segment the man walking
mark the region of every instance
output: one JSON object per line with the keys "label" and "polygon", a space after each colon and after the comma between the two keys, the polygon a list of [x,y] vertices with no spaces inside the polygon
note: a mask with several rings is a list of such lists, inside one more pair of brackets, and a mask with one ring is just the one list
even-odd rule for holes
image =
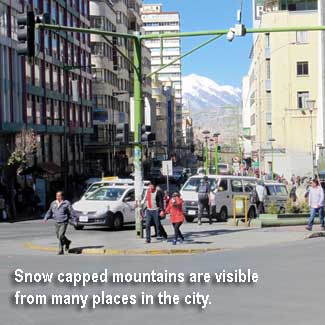
{"label": "man walking", "polygon": [[206,210],[209,219],[209,223],[212,224],[212,216],[210,212],[210,187],[209,183],[208,178],[207,176],[204,176],[202,181],[200,185],[199,185],[197,189],[198,195],[198,225],[202,224],[201,220],[203,215],[204,210]]}
{"label": "man walking", "polygon": [[320,218],[321,230],[325,231],[324,216],[324,193],[323,189],[320,185],[318,180],[314,179],[311,186],[309,190],[309,196],[310,216],[308,226],[307,225],[306,230],[311,231],[314,223],[314,219],[317,212],[318,213]]}
{"label": "man walking", "polygon": [[64,200],[64,196],[62,191],[58,191],[56,194],[56,200],[52,202],[49,209],[46,214],[44,218],[45,223],[49,218],[53,218],[55,222],[56,234],[59,241],[59,248],[58,255],[64,255],[64,247],[68,253],[71,241],[67,239],[65,235],[68,224],[68,220],[71,218],[72,212],[72,207],[70,201]]}
{"label": "man walking", "polygon": [[156,230],[157,239],[162,236],[166,238],[167,235],[163,227],[160,222],[160,213],[164,213],[164,197],[162,191],[157,189],[155,184],[151,183],[147,192],[146,197],[145,203],[146,209],[145,215],[146,225],[146,243],[151,243],[151,224],[153,220]]}

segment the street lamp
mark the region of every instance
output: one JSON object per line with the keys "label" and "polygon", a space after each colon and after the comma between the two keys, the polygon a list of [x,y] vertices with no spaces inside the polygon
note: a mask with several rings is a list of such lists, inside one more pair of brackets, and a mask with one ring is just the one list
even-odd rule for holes
{"label": "street lamp", "polygon": [[277,141],[273,138],[271,138],[272,139],[269,139],[270,144],[271,142],[271,152],[272,156],[271,169],[271,179],[274,180],[274,149],[273,142]]}
{"label": "street lamp", "polygon": [[306,99],[306,105],[310,113],[310,121],[311,139],[311,146],[312,164],[312,174],[314,177],[314,165],[315,167],[314,160],[314,150],[313,133],[313,112],[316,108],[316,102],[317,101],[308,99],[307,101]]}
{"label": "street lamp", "polygon": [[205,168],[205,172],[206,176],[208,174],[209,162],[209,157],[208,142],[210,131],[206,130],[205,130],[201,133],[204,135],[205,143],[205,165],[204,163]]}
{"label": "street lamp", "polygon": [[219,148],[218,150],[219,144],[219,139],[220,133],[215,133],[213,136],[213,137],[215,140],[215,170],[217,176],[219,173]]}

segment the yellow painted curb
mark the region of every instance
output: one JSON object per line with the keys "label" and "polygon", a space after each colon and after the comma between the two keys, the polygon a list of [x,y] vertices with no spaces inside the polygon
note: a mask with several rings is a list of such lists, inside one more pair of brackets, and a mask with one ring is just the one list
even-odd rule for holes
{"label": "yellow painted curb", "polygon": [[36,245],[30,242],[28,242],[24,244],[24,247],[27,248],[34,250],[44,251],[49,252],[56,252],[59,250],[56,248],[52,247],[48,247],[44,246]]}
{"label": "yellow painted curb", "polygon": [[[216,252],[221,251],[221,248],[185,249],[180,248],[178,249],[118,249],[92,248],[94,249],[88,248],[82,249],[72,248],[70,250],[70,254],[95,255],[118,256],[124,256],[147,255],[153,256],[164,255],[187,255],[203,253]],[[38,245],[36,245],[30,242],[24,243],[24,247],[34,250],[50,252],[57,252],[57,248]]]}
{"label": "yellow painted curb", "polygon": [[323,231],[319,232],[316,232],[309,234],[305,236],[305,239],[310,239],[314,238],[325,237],[325,232]]}

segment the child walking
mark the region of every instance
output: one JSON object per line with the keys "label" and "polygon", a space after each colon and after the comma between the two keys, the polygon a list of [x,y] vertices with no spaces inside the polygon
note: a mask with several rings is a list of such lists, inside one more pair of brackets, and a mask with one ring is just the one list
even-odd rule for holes
{"label": "child walking", "polygon": [[184,239],[184,238],[180,230],[181,225],[184,221],[184,217],[182,209],[183,204],[183,200],[180,197],[179,193],[175,192],[172,196],[172,199],[170,200],[166,209],[166,213],[170,213],[170,220],[174,228],[175,237],[173,241],[173,245],[176,245],[178,238],[180,239],[180,243],[182,243]]}

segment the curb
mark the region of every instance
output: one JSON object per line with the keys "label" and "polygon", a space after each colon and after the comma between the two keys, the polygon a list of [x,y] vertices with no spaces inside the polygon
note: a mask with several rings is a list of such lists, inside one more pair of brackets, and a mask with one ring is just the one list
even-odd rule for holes
{"label": "curb", "polygon": [[322,232],[316,232],[309,234],[304,238],[306,239],[310,239],[322,237],[325,237],[325,233],[324,231]]}
{"label": "curb", "polygon": [[[118,249],[96,248],[73,248],[69,250],[69,254],[84,255],[95,255],[118,256],[126,256],[147,255],[151,256],[168,255],[190,255],[194,254],[214,252],[218,252],[222,250],[221,248],[213,248],[191,249]],[[57,252],[57,248],[44,246],[34,244],[30,242],[24,243],[24,247],[29,249],[34,250],[49,252]]]}

